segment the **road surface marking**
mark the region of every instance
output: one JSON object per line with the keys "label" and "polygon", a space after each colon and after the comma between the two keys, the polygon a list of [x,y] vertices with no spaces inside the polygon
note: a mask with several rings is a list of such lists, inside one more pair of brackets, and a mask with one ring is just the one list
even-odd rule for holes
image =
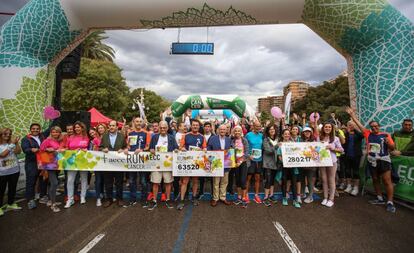
{"label": "road surface marking", "polygon": [[182,252],[182,248],[184,244],[185,235],[188,229],[189,225],[192,215],[193,206],[191,203],[189,206],[185,207],[185,212],[183,222],[180,229],[179,235],[176,241],[172,252],[174,253],[178,253]]}
{"label": "road surface marking", "polygon": [[91,241],[81,250],[80,249],[79,253],[86,253],[90,251],[105,235],[106,234],[100,234],[98,235]]}
{"label": "road surface marking", "polygon": [[278,222],[273,221],[273,223],[275,227],[279,233],[280,235],[287,245],[292,253],[300,253],[300,251],[295,244],[291,238],[281,224]]}

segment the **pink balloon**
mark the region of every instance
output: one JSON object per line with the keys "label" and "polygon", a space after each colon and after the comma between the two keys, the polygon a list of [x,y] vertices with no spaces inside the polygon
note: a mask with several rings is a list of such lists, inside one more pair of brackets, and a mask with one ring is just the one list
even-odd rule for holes
{"label": "pink balloon", "polygon": [[48,106],[44,108],[43,114],[44,118],[48,120],[52,120],[60,117],[60,113],[57,109],[56,111],[53,106]]}
{"label": "pink balloon", "polygon": [[316,121],[317,121],[321,118],[320,117],[319,113],[316,112],[316,114],[312,113],[311,113],[309,118],[310,122],[314,122],[315,120],[314,120],[316,116]]}
{"label": "pink balloon", "polygon": [[282,110],[278,107],[272,107],[271,110],[271,115],[275,118],[279,119],[283,118],[282,114]]}

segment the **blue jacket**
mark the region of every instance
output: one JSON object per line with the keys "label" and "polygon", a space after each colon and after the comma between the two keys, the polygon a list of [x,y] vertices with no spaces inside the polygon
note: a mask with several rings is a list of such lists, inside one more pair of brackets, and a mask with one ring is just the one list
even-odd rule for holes
{"label": "blue jacket", "polygon": [[[210,137],[207,146],[207,150],[216,151],[222,150],[220,143],[220,138],[218,135],[214,135]],[[226,136],[225,139],[225,148],[223,149],[227,150],[231,148],[231,140],[230,138]]]}
{"label": "blue jacket", "polygon": [[[175,139],[172,135],[168,134],[167,133],[168,143],[168,152],[170,152],[174,151],[174,150],[179,148]],[[150,143],[150,149],[155,149],[159,139],[160,134],[156,134],[152,136]]]}
{"label": "blue jacket", "polygon": [[[33,163],[37,163],[36,155],[30,150],[33,148],[37,148],[39,149],[40,147],[36,141],[36,140],[31,137],[31,135],[26,135],[21,141],[21,146],[22,150],[25,154],[25,163],[28,163],[32,162]],[[40,143],[41,142],[42,142],[49,136],[50,132],[50,128],[47,129],[47,130],[39,134]]]}

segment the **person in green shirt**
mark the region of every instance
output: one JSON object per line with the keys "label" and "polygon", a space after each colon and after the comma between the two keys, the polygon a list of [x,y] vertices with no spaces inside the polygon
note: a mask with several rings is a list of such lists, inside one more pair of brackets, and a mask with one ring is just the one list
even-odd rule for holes
{"label": "person in green shirt", "polygon": [[413,120],[409,119],[404,119],[402,125],[402,129],[393,133],[392,137],[394,141],[396,146],[395,150],[390,153],[394,156],[401,156],[399,155],[408,156],[414,156],[414,137],[413,124]]}

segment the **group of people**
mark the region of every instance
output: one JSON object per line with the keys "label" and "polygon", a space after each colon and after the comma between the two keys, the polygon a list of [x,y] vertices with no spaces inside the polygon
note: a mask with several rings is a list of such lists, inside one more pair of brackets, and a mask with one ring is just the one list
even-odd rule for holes
{"label": "group of people", "polygon": [[[134,118],[130,125],[126,125],[119,131],[117,121],[112,121],[107,125],[101,124],[88,130],[83,122],[76,122],[72,125],[67,125],[64,134],[59,126],[52,126],[43,133],[39,124],[35,123],[30,126],[30,133],[21,139],[12,136],[12,130],[8,128],[2,129],[0,135],[0,216],[4,215],[5,210],[17,210],[22,209],[15,202],[16,188],[20,171],[16,156],[22,152],[25,154],[26,187],[25,194],[28,208],[33,209],[40,203],[46,204],[54,212],[60,212],[59,203],[56,198],[59,181],[59,174],[64,174],[65,203],[63,208],[71,208],[78,199],[81,205],[86,203],[86,196],[91,179],[94,178],[96,206],[108,207],[115,203],[121,207],[131,207],[140,202],[143,207],[153,211],[161,201],[166,207],[181,210],[186,206],[191,185],[191,204],[197,206],[204,195],[206,181],[211,181],[211,198],[210,205],[214,207],[221,203],[225,205],[234,205],[246,208],[251,201],[269,207],[279,201],[275,193],[280,189],[282,193],[282,206],[288,206],[290,200],[295,209],[313,202],[317,179],[321,183],[323,191],[321,204],[329,208],[334,206],[337,187],[352,195],[357,196],[360,188],[359,170],[365,144],[367,157],[367,167],[372,177],[377,197],[370,202],[374,204],[384,204],[388,212],[394,212],[391,156],[405,155],[410,156],[414,155],[414,142],[413,121],[409,119],[404,120],[401,130],[392,135],[380,131],[380,125],[375,120],[369,123],[370,129],[366,129],[350,107],[346,109],[351,119],[345,126],[340,126],[334,121],[329,121],[319,124],[317,118],[309,122],[303,121],[299,124],[286,124],[283,120],[263,125],[258,121],[249,122],[243,118],[238,124],[231,122],[216,124],[207,121],[203,123],[197,119],[193,119],[189,122],[183,121],[178,123],[171,119],[163,120],[158,123],[148,124],[138,117]],[[142,172],[96,171],[92,173],[85,171],[75,171],[39,170],[35,154],[41,151],[54,153],[69,150],[93,150],[106,152],[110,151],[139,153],[145,151],[153,152],[194,151],[218,151],[234,149],[236,164],[235,168],[226,168],[223,177],[173,177],[172,172]],[[316,168],[288,168],[283,166],[281,147],[285,142],[316,142],[324,142],[331,155],[333,166]],[[128,201],[123,200],[124,185],[128,187],[130,192]],[[234,194],[234,182],[236,186],[236,200],[229,201],[227,193]],[[6,186],[8,190],[7,204],[3,203]],[[386,198],[382,195],[381,180],[385,186]],[[264,187],[264,198],[259,195],[260,187]],[[251,199],[249,195],[251,185],[254,192]],[[141,195],[137,194],[139,184],[141,189]],[[36,192],[41,194],[36,202]],[[81,189],[78,195],[79,180]]]}

